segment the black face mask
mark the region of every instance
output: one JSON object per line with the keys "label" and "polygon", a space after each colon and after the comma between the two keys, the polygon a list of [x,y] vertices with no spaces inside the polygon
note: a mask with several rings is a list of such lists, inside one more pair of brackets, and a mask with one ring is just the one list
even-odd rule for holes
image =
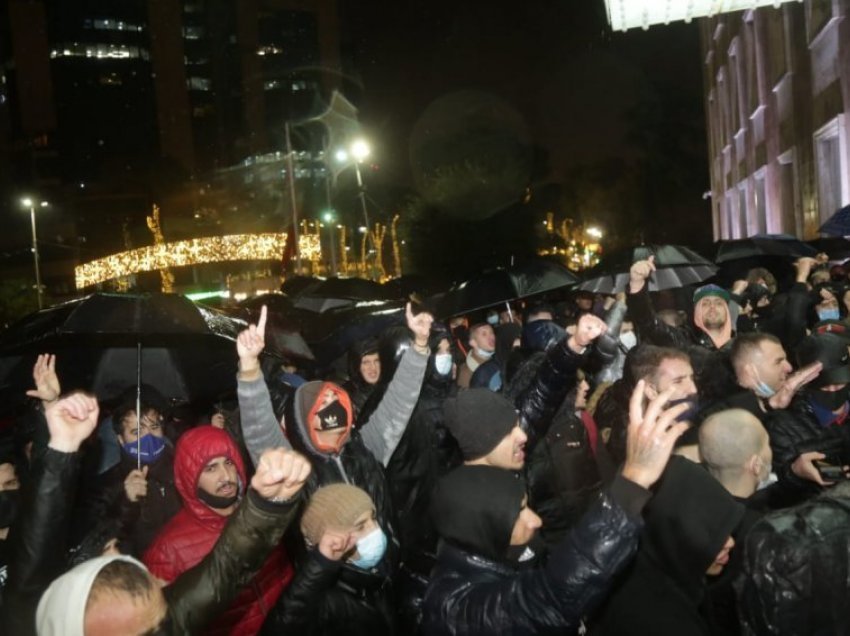
{"label": "black face mask", "polygon": [[319,419],[319,430],[325,431],[348,427],[348,414],[345,408],[338,400],[334,400],[316,413]]}
{"label": "black face mask", "polygon": [[199,500],[208,506],[214,509],[221,510],[226,509],[234,505],[239,499],[238,494],[230,497],[221,497],[214,495],[212,495],[198,487],[197,494]]}
{"label": "black face mask", "polygon": [[9,528],[15,520],[17,516],[20,505],[20,490],[8,490],[0,491],[0,528]]}
{"label": "black face mask", "polygon": [[515,567],[522,570],[534,568],[541,560],[545,554],[546,550],[545,544],[538,531],[527,544],[516,546],[509,546],[506,555],[507,560]]}
{"label": "black face mask", "polygon": [[836,411],[842,407],[848,399],[848,394],[850,394],[850,383],[841,389],[831,392],[819,390],[812,390],[811,395],[812,399],[819,405],[832,411]]}

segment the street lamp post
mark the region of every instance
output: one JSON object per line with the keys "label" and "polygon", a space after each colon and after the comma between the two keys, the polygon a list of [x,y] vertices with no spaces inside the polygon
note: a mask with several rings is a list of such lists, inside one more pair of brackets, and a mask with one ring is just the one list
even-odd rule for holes
{"label": "street lamp post", "polygon": [[331,271],[335,276],[337,272],[336,257],[336,251],[334,237],[334,227],[335,217],[332,211],[326,211],[323,215],[324,222],[328,225],[329,231],[329,239],[331,251]]}
{"label": "street lamp post", "polygon": [[339,162],[346,163],[352,157],[355,171],[358,188],[358,194],[364,219],[364,224],[371,239],[370,226],[363,179],[359,164],[368,157],[371,151],[367,142],[359,138],[353,142],[348,150],[341,149],[336,152],[336,157]]}
{"label": "street lamp post", "polygon": [[[32,251],[34,259],[34,264],[36,281],[37,301],[39,310],[43,308],[42,291],[40,271],[40,262],[38,249],[35,212],[36,202],[31,198],[28,197],[21,200],[22,206],[29,209],[31,218],[32,240]],[[47,207],[48,203],[45,201],[41,201],[38,207]]]}

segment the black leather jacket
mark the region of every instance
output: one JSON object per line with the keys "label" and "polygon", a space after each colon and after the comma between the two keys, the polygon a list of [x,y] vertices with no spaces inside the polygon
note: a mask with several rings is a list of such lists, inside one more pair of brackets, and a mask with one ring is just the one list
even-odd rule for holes
{"label": "black leather jacket", "polygon": [[334,636],[340,634],[352,635],[386,636],[394,633],[391,586],[389,577],[379,577],[346,564],[328,560],[315,549],[300,564],[293,581],[280,598],[272,615],[263,626],[262,635],[295,634],[302,636]]}
{"label": "black leather jacket", "polygon": [[446,543],[442,543],[425,601],[423,631],[424,635],[500,635],[564,634],[577,629],[583,616],[599,604],[615,581],[615,576],[634,556],[642,523],[638,514],[649,497],[649,492],[618,476],[609,490],[581,520],[566,539],[551,550],[546,565],[520,572],[505,564],[489,560]]}
{"label": "black leather jacket", "polygon": [[795,459],[804,452],[818,451],[827,455],[826,461],[843,465],[850,463],[850,430],[846,424],[842,426],[824,426],[819,423],[807,395],[803,392],[795,397],[787,409],[772,411],[765,417],[765,425],[769,435],[771,448],[773,452],[773,468],[780,481],[791,487],[813,494],[821,489],[812,482],[800,479],[792,472],[791,467]]}

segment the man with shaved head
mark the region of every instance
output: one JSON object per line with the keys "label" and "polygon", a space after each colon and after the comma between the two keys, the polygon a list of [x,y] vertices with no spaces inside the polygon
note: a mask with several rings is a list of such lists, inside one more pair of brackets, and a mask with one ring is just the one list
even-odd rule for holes
{"label": "man with shaved head", "polygon": [[730,409],[716,413],[705,420],[699,430],[699,448],[701,457],[709,472],[734,496],[740,500],[748,499],[758,490],[759,485],[767,482],[771,471],[772,453],[767,432],[757,417],[743,409]]}

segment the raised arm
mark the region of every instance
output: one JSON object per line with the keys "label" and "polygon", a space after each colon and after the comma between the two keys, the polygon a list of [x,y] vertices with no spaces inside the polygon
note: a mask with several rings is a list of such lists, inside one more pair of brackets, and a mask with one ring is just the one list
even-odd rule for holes
{"label": "raised arm", "polygon": [[265,332],[267,320],[267,308],[263,305],[257,326],[252,324],[237,337],[237,351],[239,359],[239,371],[237,375],[237,390],[243,438],[255,467],[264,450],[281,447],[291,448],[274,413],[269,392],[261,371],[259,356],[265,346]]}
{"label": "raised arm", "polygon": [[244,500],[226,526],[211,552],[198,565],[182,574],[163,590],[168,601],[173,634],[200,634],[213,619],[229,606],[239,591],[259,570],[271,551],[279,544],[286,529],[296,515],[303,486],[312,470],[309,461],[297,452],[284,448],[266,450],[258,460],[256,472]]}
{"label": "raised arm", "polygon": [[98,405],[95,399],[79,392],[53,402],[44,410],[50,436],[47,449],[35,456],[31,482],[24,489],[21,514],[16,524],[12,526],[9,536],[11,560],[4,604],[4,633],[26,635],[35,634],[35,610],[40,596],[54,578],[61,575],[66,555],[67,528],[76,492],[80,465],[79,447],[97,426]]}
{"label": "raised arm", "polygon": [[407,325],[414,335],[413,345],[404,353],[381,401],[368,420],[360,430],[363,441],[379,462],[386,466],[402,437],[417,402],[430,353],[428,342],[433,316],[424,312],[414,315],[409,302],[406,308]]}

